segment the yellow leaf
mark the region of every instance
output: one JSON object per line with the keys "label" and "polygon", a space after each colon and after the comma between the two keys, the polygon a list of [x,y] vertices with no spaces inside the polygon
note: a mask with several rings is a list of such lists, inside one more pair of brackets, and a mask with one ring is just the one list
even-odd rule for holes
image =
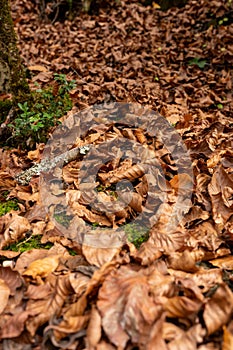
{"label": "yellow leaf", "polygon": [[32,71],[47,72],[47,70],[44,66],[38,65],[31,65],[33,66],[28,66],[28,69]]}
{"label": "yellow leaf", "polygon": [[27,269],[23,274],[23,275],[27,276],[31,276],[34,278],[36,278],[38,276],[43,277],[41,278],[46,277],[51,273],[56,270],[57,267],[59,263],[59,257],[58,255],[54,255],[54,256],[47,257],[43,259],[39,259],[35,261],[32,262]]}
{"label": "yellow leaf", "polygon": [[153,8],[156,9],[160,9],[161,8],[159,4],[155,2],[153,2],[152,5]]}
{"label": "yellow leaf", "polygon": [[225,327],[227,326],[223,326],[223,331],[224,331],[223,335],[223,339],[222,350],[232,350],[233,348],[233,336],[230,331]]}

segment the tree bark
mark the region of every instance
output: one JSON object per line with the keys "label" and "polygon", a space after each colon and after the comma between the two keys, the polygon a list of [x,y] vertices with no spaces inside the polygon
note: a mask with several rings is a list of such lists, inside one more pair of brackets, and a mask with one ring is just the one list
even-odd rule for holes
{"label": "tree bark", "polygon": [[17,41],[12,18],[11,16],[9,0],[0,0],[0,65],[0,93],[12,93],[13,104],[16,106],[18,102],[23,102],[27,100],[30,93],[29,87],[27,82],[25,73],[24,68],[22,64],[17,46]]}

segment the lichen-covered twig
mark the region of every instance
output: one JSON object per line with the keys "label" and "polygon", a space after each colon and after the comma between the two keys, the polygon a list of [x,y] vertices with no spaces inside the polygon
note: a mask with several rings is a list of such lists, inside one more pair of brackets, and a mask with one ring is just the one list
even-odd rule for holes
{"label": "lichen-covered twig", "polygon": [[30,182],[32,177],[40,175],[41,172],[48,172],[50,171],[60,163],[64,165],[75,159],[80,155],[84,155],[90,150],[90,146],[88,145],[84,145],[86,146],[77,147],[66,152],[60,155],[53,158],[45,158],[39,163],[34,165],[30,168],[18,174],[15,178],[18,183],[22,185],[28,185]]}

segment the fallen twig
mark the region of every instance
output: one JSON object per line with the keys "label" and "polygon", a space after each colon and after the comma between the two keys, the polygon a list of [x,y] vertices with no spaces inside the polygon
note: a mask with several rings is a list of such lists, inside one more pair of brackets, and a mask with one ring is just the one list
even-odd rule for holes
{"label": "fallen twig", "polygon": [[30,182],[32,177],[40,175],[41,172],[46,172],[50,171],[56,166],[60,163],[65,164],[69,163],[70,161],[74,160],[80,155],[84,155],[90,150],[90,146],[86,144],[86,146],[77,147],[66,152],[60,155],[53,158],[45,158],[39,163],[34,165],[30,168],[18,174],[15,178],[18,183],[22,185],[28,185]]}

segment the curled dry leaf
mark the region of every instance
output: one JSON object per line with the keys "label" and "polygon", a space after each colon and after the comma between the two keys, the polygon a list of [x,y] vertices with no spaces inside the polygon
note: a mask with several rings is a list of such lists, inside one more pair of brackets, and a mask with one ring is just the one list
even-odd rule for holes
{"label": "curled dry leaf", "polygon": [[116,254],[120,252],[121,248],[120,247],[112,248],[100,248],[93,246],[91,246],[84,244],[82,246],[82,252],[85,257],[90,264],[100,267],[104,264],[112,260]]}
{"label": "curled dry leaf", "polygon": [[108,178],[108,182],[111,184],[117,183],[122,180],[125,179],[129,180],[130,181],[134,180],[143,176],[145,172],[145,170],[143,166],[139,164],[136,165],[133,165],[129,168],[123,171],[118,174],[114,174],[114,172],[112,177]]}
{"label": "curled dry leaf", "polygon": [[99,313],[99,312],[95,306],[92,306],[91,314],[90,316],[90,320],[87,329],[87,348],[91,350],[93,349],[94,350],[101,338],[101,317]]}
{"label": "curled dry leaf", "polygon": [[124,231],[120,231],[108,230],[100,231],[97,229],[88,234],[85,235],[83,244],[82,249],[83,254],[89,263],[95,265],[99,267],[106,263],[111,261],[121,250],[121,246],[122,247],[126,241],[126,236]]}
{"label": "curled dry leaf", "polygon": [[13,178],[13,177],[9,175],[9,172],[4,171],[0,171],[0,186],[1,190],[9,190],[15,187],[16,183],[16,182]]}
{"label": "curled dry leaf", "polygon": [[203,315],[204,321],[207,328],[208,334],[211,334],[218,330],[225,324],[228,322],[232,314],[233,306],[233,294],[227,285],[221,284],[213,295],[206,303]]}
{"label": "curled dry leaf", "polygon": [[180,252],[175,252],[169,255],[168,259],[167,260],[169,268],[171,268],[175,270],[179,270],[187,272],[194,272],[198,271],[198,267],[196,265],[196,260],[192,253],[187,249],[185,249],[182,253]]}
{"label": "curled dry leaf", "polygon": [[168,349],[171,350],[190,350],[197,349],[197,345],[202,342],[206,332],[201,326],[202,325],[198,324],[190,328],[187,332],[183,332],[183,334],[172,341],[168,343]]}
{"label": "curled dry leaf", "polygon": [[49,255],[48,250],[44,249],[31,249],[33,250],[26,251],[21,254],[17,261],[15,266],[15,270],[16,270],[21,274],[25,271],[32,262],[41,259],[45,258]]}
{"label": "curled dry leaf", "polygon": [[159,349],[164,350],[168,350],[168,347],[164,339],[163,338],[163,328],[165,315],[164,314],[159,318],[161,319],[157,320],[153,326],[150,334],[150,338],[147,344],[146,345],[146,349],[148,350]]}
{"label": "curled dry leaf", "polygon": [[232,176],[227,173],[222,166],[218,166],[213,175],[210,183],[208,186],[209,193],[211,197],[213,214],[213,217],[216,223],[222,227],[228,220],[232,215],[232,203],[231,199],[232,195],[233,181]]}
{"label": "curled dry leaf", "polygon": [[9,214],[9,220],[5,227],[5,229],[3,233],[3,238],[0,243],[0,247],[2,248],[9,244],[13,242],[15,242],[22,238],[24,233],[30,230],[31,225],[30,224],[26,218],[16,214],[17,213],[11,214]]}
{"label": "curled dry leaf", "polygon": [[71,273],[69,276],[70,283],[75,292],[77,297],[81,296],[85,291],[90,280],[90,277],[87,276],[79,272],[73,272],[75,273]]}
{"label": "curled dry leaf", "polygon": [[0,279],[4,280],[9,288],[10,288],[10,294],[13,295],[16,293],[18,288],[20,288],[23,282],[23,281],[20,275],[17,271],[13,271],[10,267],[1,267],[0,265]]}
{"label": "curled dry leaf", "polygon": [[188,188],[191,192],[193,187],[193,182],[189,175],[184,173],[180,173],[182,174],[176,175],[169,181],[172,188],[179,192],[181,195],[183,190],[184,191],[186,192]]}
{"label": "curled dry leaf", "polygon": [[216,259],[210,260],[210,263],[214,266],[216,266],[222,269],[233,270],[233,256],[229,255],[231,256],[228,256]]}
{"label": "curled dry leaf", "polygon": [[59,255],[53,255],[55,256],[51,256],[41,259],[40,259],[33,261],[23,273],[24,276],[30,276],[34,279],[36,279],[36,277],[40,277],[42,278],[46,277],[50,274],[55,271],[59,263]]}
{"label": "curled dry leaf", "polygon": [[167,312],[167,316],[170,317],[181,318],[185,318],[194,314],[197,314],[200,309],[202,305],[202,301],[201,301],[197,299],[191,299],[184,296],[177,296],[170,298],[165,302],[164,307]]}
{"label": "curled dry leaf", "polygon": [[160,305],[154,303],[153,299],[149,294],[150,287],[146,277],[142,271],[135,271],[123,265],[119,270],[106,278],[99,292],[99,298],[97,304],[99,310],[102,317],[102,322],[103,328],[110,341],[116,346],[124,348],[130,336],[134,342],[141,343],[145,347],[149,340],[152,327],[155,321],[161,317],[162,309]]}
{"label": "curled dry leaf", "polygon": [[[29,316],[30,316],[26,324],[27,329],[32,336],[34,336],[36,331],[39,327],[47,322],[51,317],[51,315],[58,315],[61,311],[61,309],[66,300],[73,290],[70,285],[69,280],[67,276],[62,276],[56,277],[51,275],[46,282],[48,288],[42,288],[40,285],[35,287],[37,288],[33,290],[29,289],[29,293],[33,293],[34,298],[29,300],[26,310]],[[36,293],[36,289],[38,290],[38,294]],[[41,298],[44,293],[44,298]]]}
{"label": "curled dry leaf", "polygon": [[15,338],[19,336],[20,336],[24,329],[26,320],[28,319],[29,315],[29,313],[21,308],[13,315],[14,316],[9,317],[4,326],[1,330],[0,337],[1,339],[8,338]]}

